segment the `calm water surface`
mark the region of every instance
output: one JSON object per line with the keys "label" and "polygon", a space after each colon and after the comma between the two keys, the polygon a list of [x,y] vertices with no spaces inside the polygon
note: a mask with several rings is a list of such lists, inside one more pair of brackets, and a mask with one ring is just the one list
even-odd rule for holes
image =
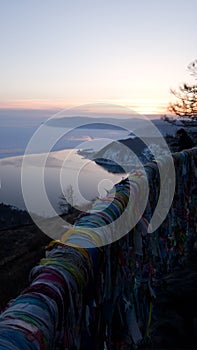
{"label": "calm water surface", "polygon": [[[38,215],[48,217],[54,214],[45,204],[42,193],[38,190],[41,179],[43,179],[47,198],[57,213],[60,213],[60,202],[62,196],[68,197],[72,187],[73,193],[72,198],[74,206],[82,206],[89,203],[93,199],[99,196],[105,196],[107,188],[108,190],[125,175],[121,174],[113,174],[108,172],[100,166],[89,160],[84,158],[77,153],[77,149],[65,150],[49,153],[45,167],[42,166],[42,155],[28,155],[25,162],[25,166],[26,182],[28,183],[29,195],[31,203],[32,212]],[[25,209],[26,207],[22,191],[21,178],[21,171],[23,156],[6,158],[0,160],[0,180],[1,184],[0,191],[0,201],[20,208]]]}

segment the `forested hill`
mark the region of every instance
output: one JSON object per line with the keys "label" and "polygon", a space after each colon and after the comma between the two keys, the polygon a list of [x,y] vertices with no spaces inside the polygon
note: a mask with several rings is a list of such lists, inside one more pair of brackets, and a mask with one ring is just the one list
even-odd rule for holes
{"label": "forested hill", "polygon": [[32,220],[30,216],[25,210],[21,210],[13,206],[2,203],[0,203],[0,229],[8,228],[32,223]]}

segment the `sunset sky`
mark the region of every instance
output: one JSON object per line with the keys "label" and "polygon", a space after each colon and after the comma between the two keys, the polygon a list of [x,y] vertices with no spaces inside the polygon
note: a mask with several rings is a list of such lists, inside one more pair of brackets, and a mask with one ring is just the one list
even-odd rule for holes
{"label": "sunset sky", "polygon": [[1,49],[0,62],[0,108],[64,108],[84,103],[91,103],[97,101],[108,101],[128,106],[141,113],[163,113],[171,98],[170,89],[177,87],[180,83],[189,79],[187,65],[197,57],[197,23],[196,19],[197,9],[197,0],[52,0],[0,0],[0,45]]}

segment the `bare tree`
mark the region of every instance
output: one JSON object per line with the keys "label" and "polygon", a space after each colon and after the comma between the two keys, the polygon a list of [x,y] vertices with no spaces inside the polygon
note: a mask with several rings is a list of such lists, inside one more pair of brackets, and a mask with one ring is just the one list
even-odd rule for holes
{"label": "bare tree", "polygon": [[[170,112],[182,118],[188,118],[191,120],[197,121],[197,84],[189,84],[185,83],[180,86],[179,86],[178,90],[171,90],[171,93],[175,96],[176,100],[175,102],[170,103],[169,107],[168,108]],[[197,60],[195,60],[188,65],[188,69],[190,73],[194,78],[195,79],[197,79]]]}
{"label": "bare tree", "polygon": [[74,191],[72,185],[68,185],[63,193],[63,196],[60,197],[59,207],[60,207],[62,214],[67,214],[72,212],[74,208],[73,206],[74,204]]}
{"label": "bare tree", "polygon": [[188,69],[190,72],[190,73],[194,78],[195,79],[197,80],[197,59],[195,60],[188,65]]}

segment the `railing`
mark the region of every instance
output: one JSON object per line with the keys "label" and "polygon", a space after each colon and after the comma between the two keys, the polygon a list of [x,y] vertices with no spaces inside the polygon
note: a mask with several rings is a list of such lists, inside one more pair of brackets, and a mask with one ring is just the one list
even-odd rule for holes
{"label": "railing", "polygon": [[[196,238],[197,182],[197,148],[174,154],[173,158],[176,175],[175,191],[173,201],[163,223],[151,233],[149,224],[156,207],[161,187],[160,174],[162,170],[168,178],[167,166],[170,158],[161,159],[159,164],[153,162],[146,165],[144,173],[139,171],[117,184],[108,194],[106,198],[97,202],[89,213],[78,218],[74,227],[65,233],[62,237],[62,242],[53,241],[46,250],[46,257],[32,270],[30,275],[31,283],[16,299],[11,301],[6,309],[0,316],[0,348],[5,350],[86,349],[129,349],[136,348],[149,341],[149,328],[151,320],[152,304],[160,277],[178,265],[182,266],[190,253],[191,248]],[[163,206],[169,205],[168,192],[163,200]],[[143,208],[145,196],[148,202]],[[145,179],[145,172],[148,179],[148,187]]]}

